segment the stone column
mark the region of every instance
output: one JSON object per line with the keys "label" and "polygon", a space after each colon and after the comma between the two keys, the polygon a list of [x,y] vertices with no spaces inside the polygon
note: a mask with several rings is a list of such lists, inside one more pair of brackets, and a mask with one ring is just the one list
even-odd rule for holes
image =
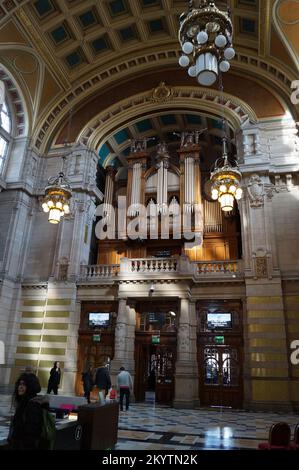
{"label": "stone column", "polygon": [[199,402],[198,393],[198,371],[196,353],[196,326],[195,303],[190,303],[189,299],[182,297],[181,302],[179,319],[178,334],[177,359],[175,377],[175,390],[174,407],[179,408],[192,408]]}

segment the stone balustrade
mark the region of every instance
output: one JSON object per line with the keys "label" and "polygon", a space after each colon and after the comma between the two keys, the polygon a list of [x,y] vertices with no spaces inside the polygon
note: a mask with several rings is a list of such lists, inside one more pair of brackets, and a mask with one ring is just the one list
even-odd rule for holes
{"label": "stone balustrade", "polygon": [[243,269],[242,260],[207,261],[199,262],[190,262],[187,256],[183,255],[179,257],[165,258],[138,258],[134,259],[124,258],[120,259],[120,264],[108,265],[88,265],[82,266],[81,275],[81,281],[95,281],[100,279],[115,280],[116,278],[123,279],[128,278],[128,279],[148,277],[171,278],[181,277],[192,278],[196,280],[227,278],[233,279],[243,277]]}
{"label": "stone balustrade", "polygon": [[196,269],[195,276],[212,275],[219,275],[219,274],[236,276],[241,274],[242,272],[240,260],[234,261],[215,261],[197,262],[193,263],[196,265]]}
{"label": "stone balustrade", "polygon": [[91,280],[95,279],[94,280],[102,278],[113,278],[117,276],[119,272],[119,265],[117,264],[107,265],[109,264],[103,264],[99,265],[86,265],[82,266],[81,271],[81,279]]}

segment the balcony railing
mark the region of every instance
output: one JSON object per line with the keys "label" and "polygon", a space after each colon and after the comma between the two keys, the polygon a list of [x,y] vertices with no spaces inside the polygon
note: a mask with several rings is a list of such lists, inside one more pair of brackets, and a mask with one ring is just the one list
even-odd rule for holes
{"label": "balcony railing", "polygon": [[93,280],[105,278],[113,278],[117,276],[119,272],[119,269],[120,265],[116,264],[111,265],[105,264],[101,264],[103,265],[86,265],[82,266],[81,271],[81,279],[84,280],[84,279],[89,280]]}
{"label": "balcony railing", "polygon": [[178,263],[177,258],[150,258],[146,259],[128,259],[128,269],[129,273],[133,273],[137,274],[142,273],[152,273],[156,274],[163,273],[172,273],[177,272]]}
{"label": "balcony railing", "polygon": [[120,260],[120,264],[108,265],[88,265],[82,266],[81,275],[81,281],[111,280],[128,278],[130,279],[147,277],[170,278],[182,277],[202,281],[206,279],[231,279],[243,277],[243,267],[242,260],[209,261],[197,262],[190,262],[189,258],[183,255],[178,257],[168,258],[139,258],[135,259],[123,258]]}
{"label": "balcony railing", "polygon": [[195,276],[214,275],[219,275],[219,274],[236,276],[242,274],[241,260],[237,260],[235,261],[213,261],[199,262],[195,262],[196,269]]}

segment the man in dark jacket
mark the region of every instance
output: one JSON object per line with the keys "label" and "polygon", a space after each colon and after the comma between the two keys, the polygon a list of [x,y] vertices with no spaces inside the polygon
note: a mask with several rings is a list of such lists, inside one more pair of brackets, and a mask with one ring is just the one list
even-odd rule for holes
{"label": "man in dark jacket", "polygon": [[111,381],[110,377],[109,372],[105,364],[101,364],[99,368],[97,369],[96,373],[95,384],[98,388],[99,390],[99,394],[102,390],[104,392],[104,396],[105,398],[108,393],[108,392],[111,387]]}
{"label": "man in dark jacket", "polygon": [[56,396],[58,393],[58,387],[60,383],[61,375],[60,363],[56,361],[53,366],[53,367],[50,372],[50,376],[48,382],[47,394],[50,394],[52,390]]}
{"label": "man in dark jacket", "polygon": [[82,378],[84,393],[84,395],[87,399],[88,403],[90,403],[90,394],[92,390],[93,386],[93,382],[92,367],[90,364],[85,371],[85,372],[82,373]]}

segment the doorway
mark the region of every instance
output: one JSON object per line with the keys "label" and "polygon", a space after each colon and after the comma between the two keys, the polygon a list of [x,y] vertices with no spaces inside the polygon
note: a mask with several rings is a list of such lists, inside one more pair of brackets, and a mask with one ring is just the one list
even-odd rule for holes
{"label": "doorway", "polygon": [[242,408],[243,404],[243,341],[241,315],[242,310],[240,301],[219,301],[215,302],[201,301],[198,305],[198,358],[200,402],[202,406],[217,407],[226,407],[238,409]]}
{"label": "doorway", "polygon": [[[92,368],[94,378],[98,367],[104,363],[109,369],[110,363],[114,356],[114,339],[115,323],[117,307],[117,303],[113,302],[82,302],[81,317],[78,339],[77,368],[75,391],[77,395],[84,395],[82,379],[82,374],[90,364]],[[91,399],[98,400],[97,389],[94,388],[91,394]]]}
{"label": "doorway", "polygon": [[174,397],[176,352],[177,342],[177,320],[178,304],[177,300],[169,299],[159,299],[161,300],[142,301],[138,302],[135,307],[137,314],[136,321],[135,344],[135,397],[136,401],[147,401],[147,402],[171,405]]}
{"label": "doorway", "polygon": [[174,397],[174,382],[176,354],[176,337],[167,335],[160,336],[161,344],[151,344],[151,335],[136,334],[135,351],[136,370],[135,381],[135,395],[136,401],[141,401],[154,402],[158,404],[164,404],[171,405]]}

